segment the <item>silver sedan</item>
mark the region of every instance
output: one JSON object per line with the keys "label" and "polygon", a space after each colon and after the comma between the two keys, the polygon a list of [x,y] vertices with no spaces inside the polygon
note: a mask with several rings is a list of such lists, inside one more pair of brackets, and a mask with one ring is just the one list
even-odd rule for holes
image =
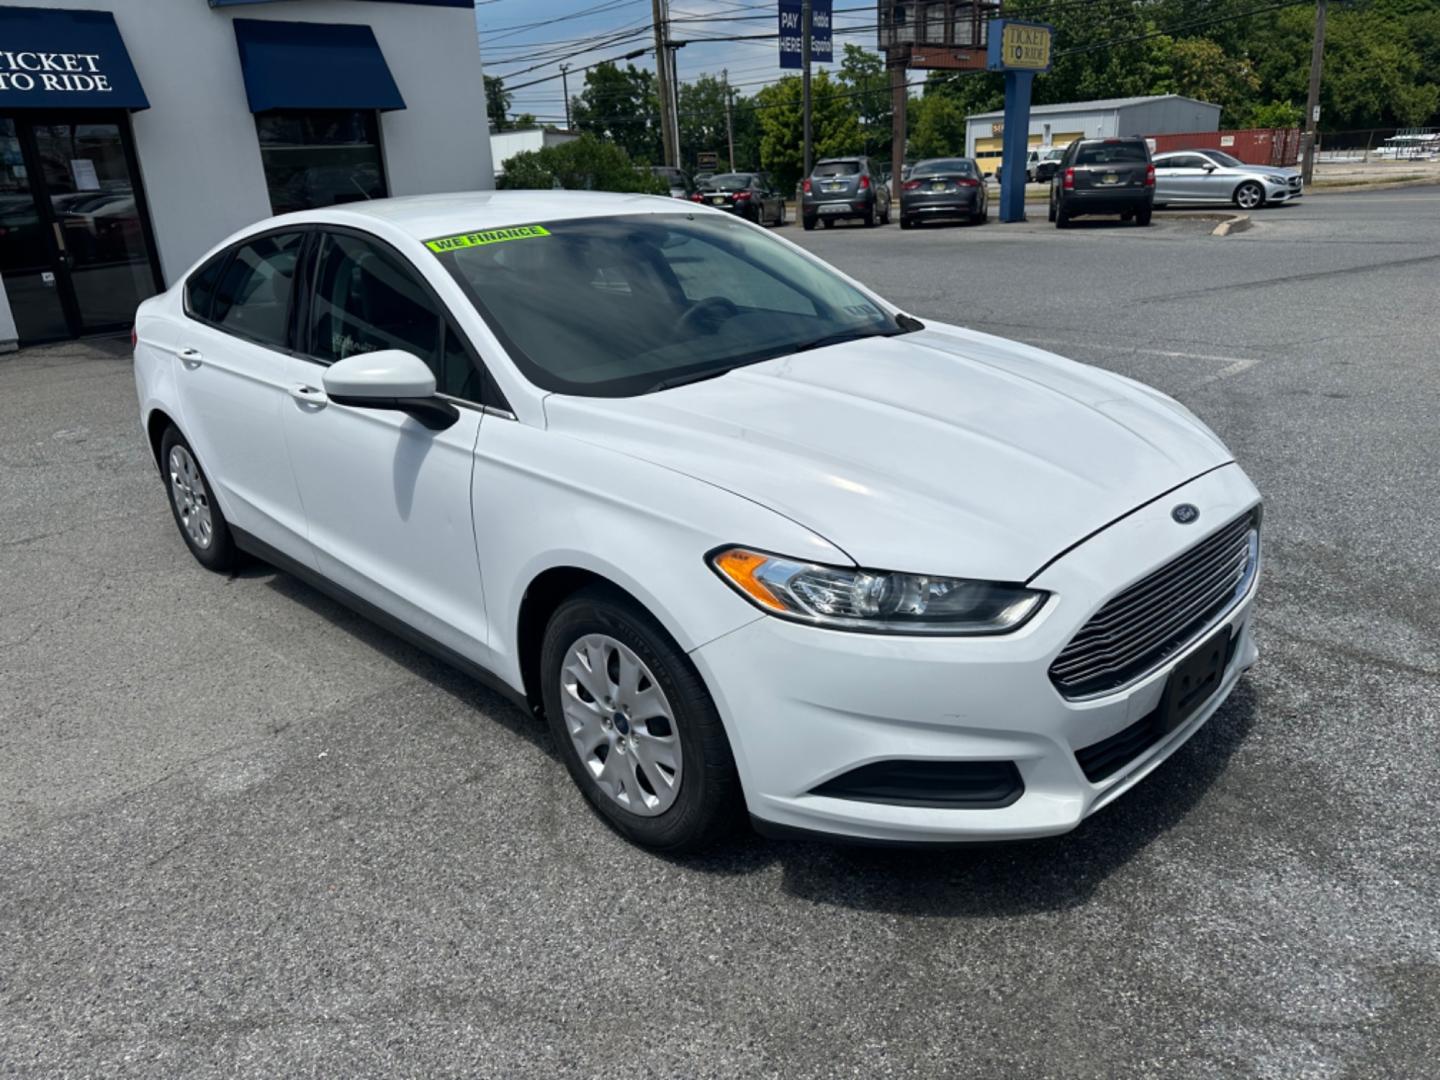
{"label": "silver sedan", "polygon": [[1248,165],[1225,153],[1213,150],[1185,150],[1154,155],[1156,183],[1155,205],[1233,204],[1243,210],[1252,210],[1267,205],[1281,204],[1299,197],[1303,193],[1299,171],[1285,167]]}

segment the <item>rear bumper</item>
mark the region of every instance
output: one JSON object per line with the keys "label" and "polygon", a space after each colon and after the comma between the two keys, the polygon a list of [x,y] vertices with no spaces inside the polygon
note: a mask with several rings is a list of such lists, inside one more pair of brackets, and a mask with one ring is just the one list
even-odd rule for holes
{"label": "rear bumper", "polygon": [[876,204],[875,196],[873,194],[864,196],[831,198],[805,196],[802,201],[802,212],[806,218],[834,218],[863,217],[874,211]]}
{"label": "rear bumper", "polygon": [[1132,212],[1154,204],[1154,188],[1103,190],[1077,190],[1066,193],[1062,198],[1061,205],[1069,215],[1095,214],[1112,214]]}
{"label": "rear bumper", "polygon": [[978,188],[963,193],[959,192],[946,193],[929,196],[902,196],[900,203],[900,214],[906,217],[931,216],[967,216],[977,212],[980,200]]}

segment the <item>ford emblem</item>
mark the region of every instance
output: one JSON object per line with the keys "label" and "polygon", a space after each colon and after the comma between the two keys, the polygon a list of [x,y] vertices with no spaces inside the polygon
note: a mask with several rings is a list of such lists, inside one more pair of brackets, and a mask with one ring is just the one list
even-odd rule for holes
{"label": "ford emblem", "polygon": [[1171,512],[1172,519],[1181,525],[1187,525],[1196,521],[1200,515],[1198,508],[1192,504],[1183,503],[1174,507]]}

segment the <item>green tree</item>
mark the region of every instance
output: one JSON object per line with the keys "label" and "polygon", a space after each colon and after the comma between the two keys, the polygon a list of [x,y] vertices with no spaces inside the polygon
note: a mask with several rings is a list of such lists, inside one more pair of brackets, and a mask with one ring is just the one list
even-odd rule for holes
{"label": "green tree", "polygon": [[696,163],[696,155],[703,151],[717,151],[723,167],[728,167],[725,104],[726,85],[719,79],[709,75],[703,75],[692,82],[680,83],[678,100],[681,158],[681,167],[694,171]]}
{"label": "green tree", "polygon": [[859,122],[862,152],[880,159],[888,161],[892,140],[892,111],[888,78],[882,57],[851,43],[845,43],[838,78],[839,84],[848,96]]}
{"label": "green tree", "polygon": [[587,133],[572,141],[536,151],[524,151],[503,162],[504,175],[500,179],[499,186],[506,189],[547,189],[557,187],[573,190],[591,190],[667,194],[669,188],[643,166],[637,164],[614,142],[602,140]]}
{"label": "green tree", "polygon": [[[789,191],[800,178],[803,168],[803,119],[801,109],[801,79],[797,76],[786,76],[755,94],[755,108],[759,117],[761,167],[771,172],[781,190]],[[815,158],[859,153],[863,145],[856,108],[838,83],[822,70],[812,78],[812,139]]]}
{"label": "green tree", "polygon": [[507,116],[513,97],[506,91],[501,77],[486,75],[484,81],[488,120],[494,131],[506,131],[508,126]]}
{"label": "green tree", "polygon": [[963,156],[966,149],[966,111],[950,97],[942,94],[935,94],[911,99],[907,107],[909,132],[906,156],[913,160],[946,156]]}
{"label": "green tree", "polygon": [[653,74],[629,64],[623,69],[610,62],[603,62],[586,72],[584,90],[572,99],[572,125],[575,130],[612,141],[634,160],[646,162],[659,162],[663,160],[661,141],[658,98],[655,91]]}

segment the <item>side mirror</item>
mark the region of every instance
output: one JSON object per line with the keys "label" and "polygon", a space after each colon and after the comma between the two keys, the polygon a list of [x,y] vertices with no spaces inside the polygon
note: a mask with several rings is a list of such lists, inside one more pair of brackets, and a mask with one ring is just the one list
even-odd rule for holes
{"label": "side mirror", "polygon": [[331,365],[322,376],[322,383],[329,401],[345,406],[406,412],[431,431],[446,430],[459,419],[459,410],[453,405],[436,397],[436,380],[430,368],[416,356],[403,350],[391,349],[350,356]]}
{"label": "side mirror", "polygon": [[1207,173],[1213,173],[1219,167],[1213,164],[1208,164],[1203,167]]}

